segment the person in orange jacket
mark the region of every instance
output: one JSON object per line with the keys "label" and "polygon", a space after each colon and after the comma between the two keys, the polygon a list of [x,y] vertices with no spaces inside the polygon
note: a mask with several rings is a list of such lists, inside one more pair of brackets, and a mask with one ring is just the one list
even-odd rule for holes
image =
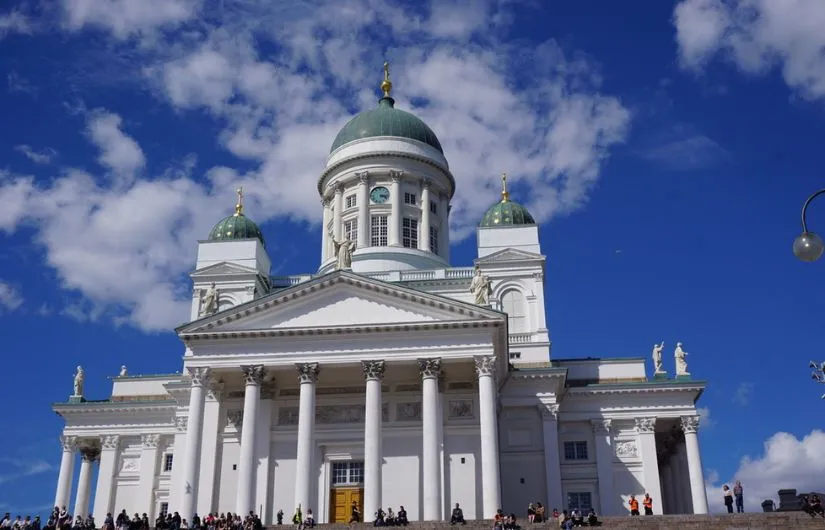
{"label": "person in orange jacket", "polygon": [[629,501],[630,511],[630,515],[633,516],[638,516],[640,515],[639,510],[639,503],[637,499],[636,500],[635,495],[631,495]]}
{"label": "person in orange jacket", "polygon": [[644,511],[646,516],[649,515],[653,515],[653,501],[651,497],[650,497],[648,493],[646,493],[644,498],[643,501]]}

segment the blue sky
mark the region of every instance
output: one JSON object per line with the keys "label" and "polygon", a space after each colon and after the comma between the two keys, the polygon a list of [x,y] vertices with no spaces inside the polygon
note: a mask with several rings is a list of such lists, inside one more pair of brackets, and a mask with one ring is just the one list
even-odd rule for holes
{"label": "blue sky", "polygon": [[[692,374],[710,382],[701,402],[706,421],[700,437],[712,505],[719,505],[718,485],[741,477],[751,508],[781,487],[821,488],[825,442],[818,420],[822,388],[809,380],[808,360],[825,358],[825,297],[817,296],[825,264],[800,264],[790,252],[804,198],[825,185],[821,163],[825,91],[825,4],[817,0],[704,0],[616,2],[442,1],[435,3],[354,0],[346,6],[252,0],[13,0],[0,6],[0,322],[8,406],[0,408],[0,420],[9,434],[0,440],[0,511],[40,511],[53,500],[61,423],[49,406],[68,397],[75,365],[87,367],[87,396],[104,399],[121,363],[133,373],[177,371],[183,348],[170,330],[185,318],[196,243],[233,207],[233,187],[242,183],[248,194],[247,212],[264,230],[277,275],[313,271],[318,266],[321,211],[315,183],[336,132],[354,112],[374,105],[384,59],[390,59],[398,106],[416,112],[438,133],[459,185],[451,221],[454,265],[469,265],[475,255],[473,227],[497,194],[499,172],[511,174],[513,193],[541,221],[542,246],[549,259],[546,301],[555,357],[648,356],[654,342],[684,342]],[[811,229],[825,231],[825,200],[810,209]]]}

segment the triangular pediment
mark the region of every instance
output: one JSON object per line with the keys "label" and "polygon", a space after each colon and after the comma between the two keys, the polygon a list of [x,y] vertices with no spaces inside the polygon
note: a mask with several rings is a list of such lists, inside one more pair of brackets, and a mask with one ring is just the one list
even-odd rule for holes
{"label": "triangular pediment", "polygon": [[381,281],[347,272],[338,271],[268,295],[253,301],[188,324],[178,329],[181,334],[208,332],[212,333],[273,330],[310,329],[337,327],[364,327],[453,322],[480,320],[500,320],[506,317],[502,313],[478,306],[419,291],[408,287]]}
{"label": "triangular pediment", "polygon": [[222,276],[253,275],[259,274],[256,269],[227,262],[221,262],[203,268],[190,273],[190,277],[194,279],[198,278]]}
{"label": "triangular pediment", "polygon": [[543,260],[546,258],[543,255],[512,248],[506,248],[476,260],[477,263],[507,262],[516,261],[528,261]]}

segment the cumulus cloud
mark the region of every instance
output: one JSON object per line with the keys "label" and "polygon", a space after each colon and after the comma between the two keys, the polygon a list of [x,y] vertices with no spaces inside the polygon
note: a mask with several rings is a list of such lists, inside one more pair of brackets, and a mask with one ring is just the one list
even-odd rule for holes
{"label": "cumulus cloud", "polygon": [[716,422],[711,417],[711,410],[707,407],[696,408],[700,419],[700,427],[707,429],[711,427]]}
{"label": "cumulus cloud", "polygon": [[803,97],[812,100],[825,97],[825,56],[821,53],[825,43],[825,33],[821,29],[825,23],[825,2],[818,0],[789,0],[781,2],[774,0],[682,0],[674,9],[673,19],[682,65],[686,68],[698,71],[716,57],[732,62],[738,69],[749,74],[763,74],[779,68],[787,85]]}
{"label": "cumulus cloud", "polygon": [[167,329],[185,318],[191,298],[184,276],[194,261],[194,242],[209,230],[233,186],[244,185],[248,206],[259,223],[280,216],[312,224],[321,222],[316,184],[336,132],[357,110],[375,106],[382,61],[390,58],[397,106],[419,114],[439,135],[458,185],[451,215],[451,230],[455,241],[470,235],[484,211],[497,196],[498,173],[509,172],[534,216],[541,222],[583,206],[612,148],[626,139],[631,117],[621,100],[603,93],[597,64],[578,53],[567,55],[553,39],[529,48],[501,38],[510,23],[506,1],[434,2],[415,13],[382,0],[355,0],[346,3],[274,2],[255,0],[152,1],[140,0],[63,0],[64,28],[75,34],[92,27],[110,34],[119,53],[128,48],[129,64],[158,99],[185,121],[190,114],[209,115],[219,131],[216,141],[248,171],[227,166],[204,168],[182,162],[157,176],[146,171],[168,161],[153,159],[125,107],[91,111],[84,133],[97,149],[103,176],[68,167],[47,182],[12,174],[0,179],[0,197],[21,200],[25,208],[0,212],[0,228],[10,232],[26,221],[36,227],[36,237],[67,290],[79,293],[89,305],[71,314],[87,315],[108,307],[106,314],[145,329]]}
{"label": "cumulus cloud", "polygon": [[37,150],[28,145],[23,144],[15,146],[15,150],[19,152],[36,164],[46,164],[50,163],[57,153],[53,148],[46,148],[39,150]]}
{"label": "cumulus cloud", "polygon": [[16,287],[4,281],[0,280],[0,313],[13,311],[19,308],[23,304],[24,300],[20,292]]}
{"label": "cumulus cloud", "polygon": [[0,13],[0,39],[12,34],[30,34],[32,31],[32,25],[30,20],[25,14],[18,10],[13,10],[7,13]]}
{"label": "cumulus cloud", "polygon": [[800,439],[789,433],[779,432],[775,434],[765,442],[763,454],[755,458],[746,455],[740,462],[739,468],[727,482],[721,483],[718,475],[714,472],[708,473],[707,495],[711,511],[715,513],[725,512],[722,490],[724,484],[733,485],[736,480],[741,480],[744,490],[745,511],[761,511],[761,502],[772,498],[778,507],[777,491],[785,488],[796,489],[800,492],[820,491],[822,487],[822,476],[825,471],[825,463],[821,456],[825,450],[825,433],[819,430],[815,430]]}

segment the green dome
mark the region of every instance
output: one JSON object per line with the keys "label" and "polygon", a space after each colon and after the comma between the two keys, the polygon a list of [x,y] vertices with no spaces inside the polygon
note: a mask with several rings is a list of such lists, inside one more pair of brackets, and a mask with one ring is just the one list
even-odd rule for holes
{"label": "green dome", "polygon": [[483,228],[509,226],[536,225],[535,220],[525,207],[508,199],[504,199],[490,207],[484,215],[479,226]]}
{"label": "green dome", "polygon": [[394,101],[391,97],[385,96],[379,100],[379,104],[376,108],[362,112],[353,118],[343,127],[334,140],[330,152],[334,151],[345,144],[359,139],[384,136],[389,136],[405,138],[416,140],[426,144],[436,149],[443,154],[443,149],[435,134],[422,120],[410,113],[394,108]]}
{"label": "green dome", "polygon": [[265,241],[262,233],[258,226],[241,212],[238,212],[219,221],[210,232],[208,240],[213,241],[237,240],[257,238],[265,247]]}

